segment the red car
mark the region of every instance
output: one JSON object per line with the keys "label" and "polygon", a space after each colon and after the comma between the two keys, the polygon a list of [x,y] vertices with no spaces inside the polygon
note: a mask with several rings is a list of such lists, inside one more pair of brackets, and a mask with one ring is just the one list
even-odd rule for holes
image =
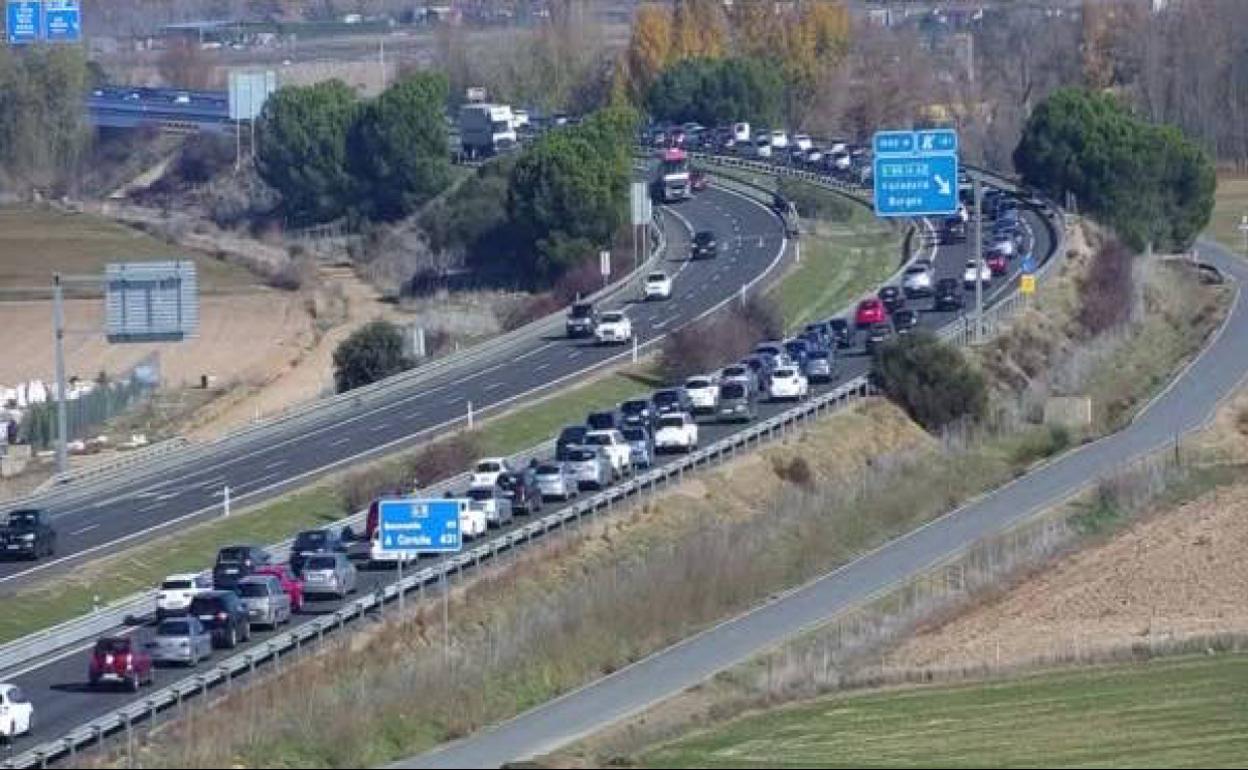
{"label": "red car", "polygon": [[879,298],[869,298],[860,302],[857,308],[855,316],[855,322],[858,327],[863,328],[886,321],[886,312],[884,303]]}
{"label": "red car", "polygon": [[105,683],[115,683],[122,684],[132,691],[137,692],[143,684],[152,684],[154,679],[153,664],[150,656],[132,637],[130,636],[105,637],[97,640],[90,659],[88,675],[90,686],[95,687]]}
{"label": "red car", "polygon": [[999,252],[990,252],[985,259],[985,263],[993,276],[1001,276],[1007,274],[1009,264],[1006,256]]}
{"label": "red car", "polygon": [[286,564],[271,564],[256,568],[255,575],[270,575],[278,578],[283,590],[289,597],[292,612],[299,612],[304,606],[304,583]]}
{"label": "red car", "polygon": [[705,173],[695,170],[690,172],[691,188],[694,192],[702,192],[709,188],[710,184],[709,178]]}

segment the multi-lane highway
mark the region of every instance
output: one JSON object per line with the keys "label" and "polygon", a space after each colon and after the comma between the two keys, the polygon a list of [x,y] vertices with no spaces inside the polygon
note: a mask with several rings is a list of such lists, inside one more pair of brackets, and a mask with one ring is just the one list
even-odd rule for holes
{"label": "multi-lane highway", "polygon": [[[324,454],[340,436],[357,436],[366,443],[409,435],[421,425],[403,417],[413,411],[434,410],[422,416],[435,421],[438,415],[455,414],[467,398],[486,404],[491,393],[500,398],[554,382],[616,352],[558,338],[537,340],[468,375],[434,382],[386,407],[362,415],[347,425],[331,426],[323,432],[310,431],[267,453],[188,474],[189,478],[161,481],[128,493],[127,500],[150,500],[149,518],[136,524],[142,527],[159,520],[163,509],[174,512],[203,503],[210,473],[233,473],[235,483],[270,484],[282,475],[347,453],[350,442],[342,443],[343,452]],[[770,269],[778,260],[785,235],[777,219],[766,208],[726,191],[712,191],[675,209],[694,229],[714,229],[724,234],[728,249],[715,261],[687,262],[679,228],[672,228],[669,270],[676,274],[676,290],[671,303],[632,304],[630,311],[641,333],[649,337],[684,323],[736,293],[738,287]],[[129,693],[94,692],[85,687],[85,654],[75,650],[59,658],[36,666],[12,678],[35,700],[40,733],[18,741],[18,750],[54,737],[137,698]],[[933,250],[939,277],[960,276],[967,256],[965,243]],[[1041,219],[1030,211],[1026,216],[1036,238],[1035,253],[1047,256],[1052,250],[1051,234]],[[857,350],[838,362],[838,380],[853,377],[866,371],[867,359]],[[367,572],[362,575],[361,591],[370,591],[394,579],[391,572]],[[702,444],[710,443],[740,428],[708,424],[702,428]],[[156,676],[159,687],[187,676],[184,670],[160,670]],[[924,313],[924,324],[941,326],[952,318],[948,313]],[[778,413],[786,406],[767,404],[761,409],[764,417]],[[293,464],[266,467],[284,456]],[[266,632],[256,634],[255,645],[272,636]],[[337,604],[326,603],[312,612],[332,610]],[[104,501],[115,514],[121,501]],[[999,291],[1012,281],[1013,277],[996,282]]]}

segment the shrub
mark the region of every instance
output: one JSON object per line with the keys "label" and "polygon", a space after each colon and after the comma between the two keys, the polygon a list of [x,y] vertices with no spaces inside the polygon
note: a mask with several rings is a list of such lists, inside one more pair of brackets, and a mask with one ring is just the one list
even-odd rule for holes
{"label": "shrub", "polygon": [[1079,324],[1089,336],[1095,336],[1128,321],[1131,312],[1133,281],[1132,268],[1132,254],[1119,239],[1111,239],[1102,246],[1093,257],[1088,273],[1079,288],[1081,304],[1078,316]]}
{"label": "shrub", "polygon": [[923,331],[891,341],[880,347],[873,361],[873,375],[879,387],[925,429],[935,432],[961,420],[976,420],[982,417],[987,405],[987,388],[982,374],[971,366],[958,350],[941,342],[929,332]]}
{"label": "shrub", "polygon": [[783,326],[779,311],[773,304],[757,298],[743,307],[735,305],[674,332],[665,341],[662,353],[662,370],[668,381],[677,382],[696,374],[709,373],[734,362],[750,352],[759,341],[781,337]]}
{"label": "shrub", "polygon": [[460,472],[477,458],[477,446],[474,438],[467,434],[460,434],[432,444],[408,460],[381,464],[349,474],[340,485],[339,492],[343,507],[349,512],[360,511],[379,497],[411,494],[418,489],[449,478]]}
{"label": "shrub", "polygon": [[777,458],[773,459],[773,469],[778,478],[794,485],[807,488],[813,488],[814,482],[814,477],[808,462],[801,456],[791,458],[787,463]]}
{"label": "shrub", "polygon": [[550,293],[543,293],[526,298],[503,316],[502,323],[504,330],[509,331],[516,329],[560,310],[564,305]]}
{"label": "shrub", "polygon": [[219,173],[232,166],[236,158],[236,150],[232,141],[228,137],[212,134],[202,133],[193,135],[187,138],[177,158],[174,168],[174,175],[184,183],[197,184],[207,182]]}
{"label": "shrub", "polygon": [[853,204],[838,195],[802,181],[780,176],[778,183],[778,193],[787,200],[793,203],[802,218],[817,219],[833,222],[848,222],[853,216]]}
{"label": "shrub", "polygon": [[398,327],[387,321],[378,320],[370,323],[353,333],[337,347],[333,355],[336,390],[340,393],[384,379],[411,367],[411,361],[404,355],[402,335]]}

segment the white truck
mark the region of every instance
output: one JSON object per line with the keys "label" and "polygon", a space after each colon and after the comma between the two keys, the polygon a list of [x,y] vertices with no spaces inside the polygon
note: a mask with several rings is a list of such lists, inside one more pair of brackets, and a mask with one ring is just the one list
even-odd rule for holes
{"label": "white truck", "polygon": [[663,415],[659,418],[658,429],[655,435],[655,447],[658,452],[677,450],[687,452],[696,450],[698,445],[698,425],[690,414],[682,412],[672,412]]}
{"label": "white truck", "polygon": [[600,430],[587,432],[584,441],[584,445],[601,447],[607,456],[611,463],[614,475],[618,478],[622,478],[630,473],[632,468],[632,450],[630,444],[619,430]]}
{"label": "white truck", "polygon": [[471,157],[487,157],[508,151],[516,145],[515,118],[509,105],[478,103],[472,103],[461,106],[459,114],[458,126],[461,145],[465,154]]}

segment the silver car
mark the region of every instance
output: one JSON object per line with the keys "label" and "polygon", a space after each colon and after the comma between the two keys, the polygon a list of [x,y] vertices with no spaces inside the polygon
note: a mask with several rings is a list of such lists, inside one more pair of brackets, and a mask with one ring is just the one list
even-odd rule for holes
{"label": "silver car", "polygon": [[488,526],[494,527],[506,525],[512,521],[514,513],[512,502],[502,491],[496,484],[491,486],[472,487],[468,490],[466,496],[469,501],[469,509],[484,512]]}
{"label": "silver car", "polygon": [[827,382],[833,380],[833,357],[831,353],[826,351],[816,351],[809,356],[806,362],[805,371],[808,381],[813,382]]}
{"label": "silver car", "polygon": [[235,590],[239,594],[243,604],[247,608],[249,622],[253,626],[263,625],[274,628],[290,620],[292,612],[290,598],[283,589],[278,577],[270,575],[253,575],[240,580]]}
{"label": "silver car", "polygon": [[147,642],[146,647],[154,663],[179,663],[194,667],[202,660],[211,657],[213,650],[211,631],[203,626],[198,618],[191,616],[163,619],[159,624],[154,636]]}
{"label": "silver car", "polygon": [[304,567],[303,574],[305,595],[314,596],[331,595],[341,599],[356,590],[357,576],[356,569],[344,554],[340,553],[316,554],[309,557]]}
{"label": "silver car", "polygon": [[556,462],[547,462],[539,465],[535,473],[535,477],[538,489],[544,500],[552,500],[556,499],[566,501],[576,496],[579,491],[576,478],[564,463]]}
{"label": "silver car", "polygon": [[644,427],[626,427],[622,430],[625,440],[629,443],[631,455],[631,461],[634,468],[642,468],[649,469],[653,466],[654,452],[653,441],[650,432]]}
{"label": "silver car", "polygon": [[567,464],[569,471],[575,478],[579,489],[601,489],[611,484],[613,477],[613,467],[603,448],[578,446],[568,450],[567,457]]}

